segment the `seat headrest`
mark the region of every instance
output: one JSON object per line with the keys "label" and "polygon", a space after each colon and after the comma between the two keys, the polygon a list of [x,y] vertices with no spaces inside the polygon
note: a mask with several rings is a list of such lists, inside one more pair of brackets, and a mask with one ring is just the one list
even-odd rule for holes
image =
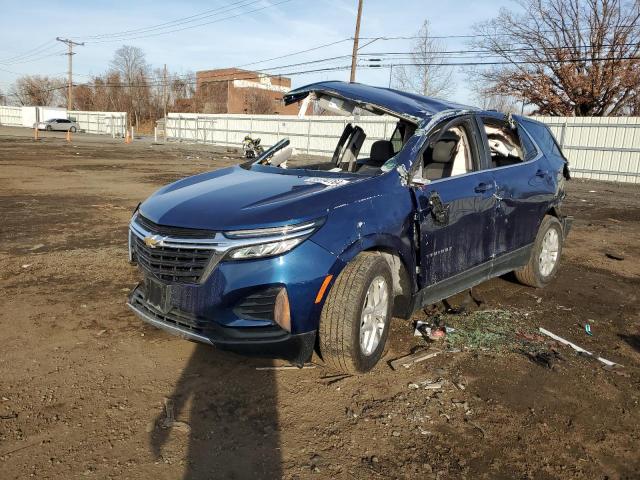
{"label": "seat headrest", "polygon": [[445,140],[441,139],[434,145],[432,151],[431,162],[436,163],[448,163],[452,161],[453,157],[453,152],[457,142],[453,140]]}
{"label": "seat headrest", "polygon": [[394,151],[392,142],[387,140],[378,140],[373,143],[371,147],[370,154],[370,160],[381,165],[394,156]]}

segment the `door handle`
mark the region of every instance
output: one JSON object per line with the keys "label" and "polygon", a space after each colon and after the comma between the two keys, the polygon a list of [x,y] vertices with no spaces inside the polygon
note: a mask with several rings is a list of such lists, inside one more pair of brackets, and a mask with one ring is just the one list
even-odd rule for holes
{"label": "door handle", "polygon": [[495,184],[493,183],[482,182],[477,185],[474,190],[477,193],[483,193],[491,190],[495,188]]}
{"label": "door handle", "polygon": [[536,171],[535,175],[538,177],[546,178],[549,176],[549,172],[548,170],[544,170],[540,169]]}

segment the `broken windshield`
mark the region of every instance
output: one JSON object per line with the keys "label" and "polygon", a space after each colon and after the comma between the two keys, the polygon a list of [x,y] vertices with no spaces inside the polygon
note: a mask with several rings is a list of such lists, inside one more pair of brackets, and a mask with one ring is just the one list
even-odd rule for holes
{"label": "broken windshield", "polygon": [[[284,173],[288,170],[300,175],[314,175],[318,172],[329,174],[351,174],[371,176],[383,173],[382,167],[398,153],[415,131],[415,126],[401,120],[393,123],[389,117],[371,116],[363,121],[354,120],[345,124],[341,119],[340,124],[344,126],[340,135],[317,135],[319,148],[313,151],[309,148],[303,149],[294,148],[291,138],[281,139],[261,154],[253,162],[245,164],[245,168]],[[380,118],[389,123],[386,127],[378,120]],[[384,136],[385,129],[393,133]],[[328,122],[320,125],[332,125]],[[294,141],[300,139],[293,137]],[[383,135],[379,135],[382,129]]]}

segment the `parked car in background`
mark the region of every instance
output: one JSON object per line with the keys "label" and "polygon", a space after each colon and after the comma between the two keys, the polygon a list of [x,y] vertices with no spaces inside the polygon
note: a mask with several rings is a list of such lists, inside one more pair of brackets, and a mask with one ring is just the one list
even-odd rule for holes
{"label": "parked car in background", "polygon": [[77,123],[73,121],[66,119],[51,119],[46,121],[36,123],[33,127],[39,130],[54,131],[69,131],[74,133],[80,129]]}
{"label": "parked car in background", "polygon": [[[350,116],[330,159],[296,155],[288,139],[283,139],[245,164],[188,177],[162,188],[138,206],[128,227],[130,260],[138,265],[144,278],[129,296],[128,306],[146,322],[186,338],[234,350],[276,355],[301,363],[310,358],[316,346],[325,363],[344,372],[359,373],[372,369],[382,356],[392,316],[409,319],[416,310],[512,270],[522,283],[541,288],[554,278],[571,221],[562,211],[569,165],[546,125],[524,117],[512,116],[394,90],[344,82],[321,82],[294,90],[285,95],[286,104],[302,101],[304,111],[312,100],[317,110]],[[366,115],[390,115],[397,119],[395,130],[383,139],[380,131],[367,132]]]}

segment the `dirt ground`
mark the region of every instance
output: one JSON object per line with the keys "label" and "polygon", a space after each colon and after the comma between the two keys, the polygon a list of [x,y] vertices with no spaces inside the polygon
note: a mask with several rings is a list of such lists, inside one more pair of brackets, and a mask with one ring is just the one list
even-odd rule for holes
{"label": "dirt ground", "polygon": [[[484,303],[465,315],[430,314],[429,320],[444,319],[456,329],[448,346],[461,348],[395,372],[386,363],[425,343],[404,320],[393,321],[392,343],[384,361],[370,375],[341,378],[322,367],[277,371],[255,369],[282,362],[242,357],[185,341],[143,324],[125,306],[126,295],[138,280],[138,272],[127,263],[126,236],[128,220],[135,205],[168,181],[237,162],[237,154],[206,146],[158,145],[143,141],[128,145],[106,138],[76,135],[70,145],[55,133],[36,143],[21,129],[0,128],[0,347],[0,478],[130,478],[134,479],[276,478],[601,479],[640,479],[640,315],[640,186],[575,180],[570,183],[567,210],[577,218],[563,253],[563,264],[557,279],[543,291],[524,287],[509,276],[481,284],[475,293]],[[598,362],[535,335],[540,325],[625,367],[609,371]],[[177,422],[167,419],[166,398]],[[593,336],[585,334],[584,323],[591,325]]]}

